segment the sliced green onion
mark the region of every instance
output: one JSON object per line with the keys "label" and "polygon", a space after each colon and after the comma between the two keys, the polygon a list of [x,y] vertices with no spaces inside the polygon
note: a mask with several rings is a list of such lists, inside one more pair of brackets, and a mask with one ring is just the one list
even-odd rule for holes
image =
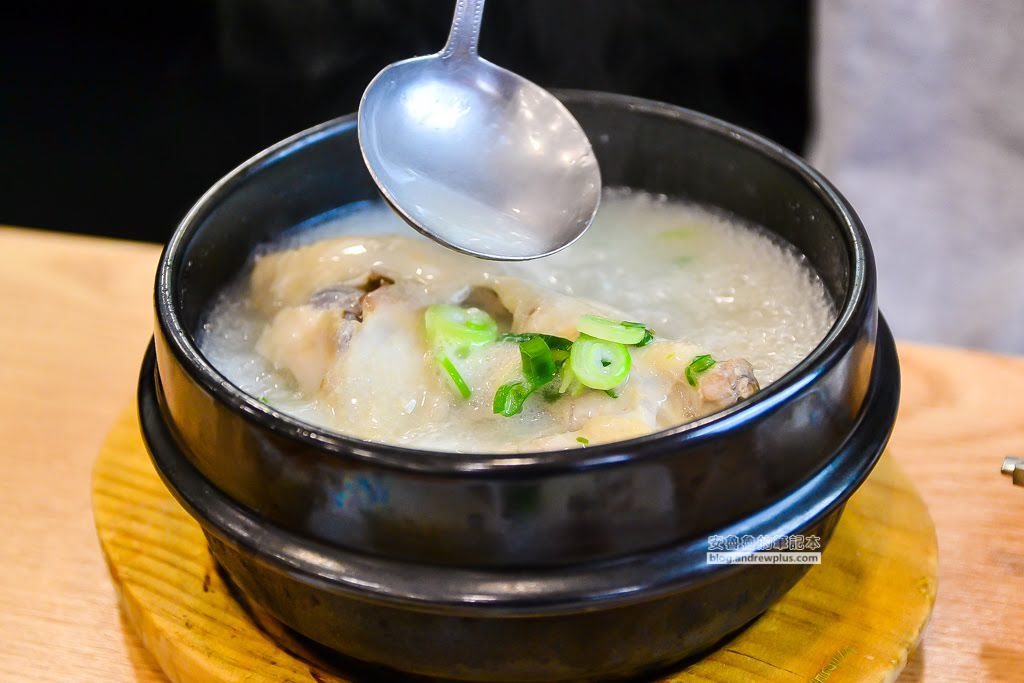
{"label": "sliced green onion", "polygon": [[623,322],[621,323],[624,327],[637,328],[642,328],[644,331],[644,335],[642,339],[633,346],[640,347],[645,346],[654,339],[654,331],[642,323],[634,322]]}
{"label": "sliced green onion", "polygon": [[562,371],[561,379],[557,391],[559,395],[563,395],[567,393],[573,397],[578,397],[586,387],[578,379],[573,372],[570,363],[567,363],[562,366],[561,373]]}
{"label": "sliced green onion", "polygon": [[654,332],[643,323],[626,321],[618,321],[590,314],[581,317],[577,324],[577,328],[581,333],[595,338],[627,345],[644,346],[654,339]]}
{"label": "sliced green onion", "polygon": [[685,370],[685,375],[688,382],[693,387],[697,387],[697,378],[702,374],[714,366],[717,362],[709,355],[701,355],[694,358]]}
{"label": "sliced green onion", "polygon": [[[574,343],[562,337],[534,333],[502,334],[497,341],[519,342],[524,380],[505,383],[499,388],[494,397],[493,412],[510,417],[522,411],[524,403],[532,393],[552,382],[556,375],[560,378],[556,389],[553,385],[542,393],[544,400],[554,402],[567,392],[574,397],[579,396],[587,387],[607,392],[609,396],[616,398],[620,395],[617,389],[627,378],[631,367],[631,357],[625,344],[606,339],[599,339],[583,332]],[[634,345],[648,343],[654,333],[641,323],[611,321],[597,316],[585,316],[584,325],[595,323],[599,326],[614,326],[620,339],[624,336]]]}
{"label": "sliced green onion", "polygon": [[259,396],[257,400],[261,403],[265,404],[266,405],[270,405],[270,403],[266,396]]}
{"label": "sliced green onion", "polygon": [[576,441],[585,446],[590,444],[589,440],[585,437],[580,436],[576,438]]}
{"label": "sliced green onion", "polygon": [[437,360],[439,364],[445,371],[459,392],[463,399],[467,399],[471,397],[472,391],[452,362],[447,356],[440,356]]}
{"label": "sliced green onion", "polygon": [[577,323],[577,330],[583,334],[599,339],[623,344],[632,345],[639,343],[645,336],[646,327],[641,324],[628,324],[621,321],[616,321],[596,315],[587,314],[582,316]]}
{"label": "sliced green onion", "polygon": [[498,337],[497,341],[502,342],[510,342],[521,343],[536,338],[540,338],[544,340],[550,349],[554,352],[561,351],[568,352],[571,348],[573,342],[568,339],[554,335],[535,333],[507,333]]}
{"label": "sliced green onion", "polygon": [[449,377],[463,399],[469,399],[473,392],[450,359],[448,353],[463,358],[467,356],[471,348],[487,344],[494,341],[498,334],[497,325],[493,318],[484,311],[473,307],[468,308],[447,304],[436,304],[427,307],[424,316],[426,336],[429,345],[434,349],[438,363]]}
{"label": "sliced green onion", "polygon": [[574,343],[570,354],[569,365],[576,378],[584,385],[590,388],[605,391],[621,384],[628,376],[631,365],[631,358],[626,346],[620,343],[593,338],[587,335],[581,335]]}
{"label": "sliced green onion", "polygon": [[[535,391],[551,382],[557,370],[553,352],[545,339],[549,335],[523,335],[518,339],[522,361],[522,368],[525,380],[506,383],[499,388],[495,395],[493,406],[494,413],[510,417],[521,412],[526,399]],[[559,399],[557,392],[553,397],[547,391],[543,397],[550,402]],[[562,338],[552,337],[557,340]]]}
{"label": "sliced green onion", "polygon": [[468,308],[447,304],[437,304],[427,307],[425,314],[425,324],[427,341],[434,349],[454,349],[464,353],[468,352],[469,348],[486,344],[495,341],[498,335],[498,327],[494,319],[483,310],[476,308]]}
{"label": "sliced green onion", "polygon": [[567,393],[566,392],[575,380],[575,376],[572,372],[570,364],[563,365],[561,380],[557,391],[561,394]]}
{"label": "sliced green onion", "polygon": [[535,337],[519,344],[522,361],[523,372],[529,384],[535,387],[540,387],[553,379],[556,371],[556,366],[551,349],[542,337]]}
{"label": "sliced green onion", "polygon": [[524,382],[517,381],[504,384],[496,392],[493,403],[493,412],[508,417],[513,416],[521,412],[526,399],[533,393],[534,388]]}
{"label": "sliced green onion", "polygon": [[[517,341],[519,345],[519,354],[522,358],[522,374],[525,379],[520,382],[509,382],[501,386],[495,394],[494,410],[496,414],[511,417],[520,413],[523,405],[530,394],[551,382],[558,371],[559,362],[568,357],[572,341],[549,335],[522,334],[520,335],[504,335],[501,341]],[[551,403],[562,397],[557,391],[547,390],[544,394],[544,399]],[[560,348],[553,350],[548,344],[549,339]],[[561,358],[556,360],[556,354]]]}

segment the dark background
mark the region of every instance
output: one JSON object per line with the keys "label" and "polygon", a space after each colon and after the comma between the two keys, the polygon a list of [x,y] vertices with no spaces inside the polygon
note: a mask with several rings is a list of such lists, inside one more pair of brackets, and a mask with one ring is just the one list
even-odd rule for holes
{"label": "dark background", "polygon": [[[191,204],[219,177],[269,144],[323,120],[354,111],[365,84],[388,62],[438,50],[446,37],[453,4],[450,0],[175,0],[167,3],[35,2],[0,11],[0,222],[163,242]],[[802,152],[809,124],[808,63],[811,24],[808,0],[489,0],[480,49],[485,57],[546,86],[616,91],[685,105],[754,129]]]}

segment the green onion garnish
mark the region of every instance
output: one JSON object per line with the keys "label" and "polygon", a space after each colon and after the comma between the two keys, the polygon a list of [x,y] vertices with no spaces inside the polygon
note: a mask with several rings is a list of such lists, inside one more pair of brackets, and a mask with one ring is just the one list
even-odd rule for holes
{"label": "green onion garnish", "polygon": [[436,360],[450,378],[462,397],[466,399],[470,398],[472,391],[452,362],[447,356],[439,356]]}
{"label": "green onion garnish", "polygon": [[428,344],[436,350],[442,349],[455,351],[464,356],[473,347],[482,345],[495,341],[498,334],[497,323],[483,310],[476,308],[468,308],[447,304],[436,304],[427,307],[425,314],[425,325]]}
{"label": "green onion garnish", "polygon": [[521,411],[526,400],[535,389],[525,382],[517,382],[504,383],[497,391],[494,398],[493,407],[493,412],[508,417],[514,416]]}
{"label": "green onion garnish", "polygon": [[624,344],[593,338],[583,333],[574,343],[570,354],[569,365],[574,375],[584,386],[603,391],[612,389],[622,383],[628,376],[631,365],[631,358],[628,350]]}
{"label": "green onion garnish", "polygon": [[576,438],[576,441],[585,446],[585,445],[589,445],[589,440],[586,438],[581,436]]}
{"label": "green onion garnish", "polygon": [[466,357],[472,348],[492,342],[497,338],[498,330],[496,322],[490,315],[478,308],[465,308],[448,304],[435,304],[427,307],[424,317],[426,336],[429,345],[433,348],[437,362],[445,371],[462,397],[467,400],[471,395],[471,390],[449,357],[449,353],[459,357]]}
{"label": "green onion garnish", "polygon": [[257,400],[261,403],[265,404],[266,405],[270,405],[270,403],[266,396],[259,396]]}
{"label": "green onion garnish", "polygon": [[685,375],[688,382],[693,387],[697,387],[697,377],[714,366],[717,362],[709,355],[701,355],[694,358],[685,370]]}
{"label": "green onion garnish", "polygon": [[554,352],[560,351],[569,352],[573,342],[568,339],[553,335],[534,333],[507,333],[498,337],[496,341],[503,342],[510,342],[521,343],[535,338],[539,338],[543,339],[550,349]]}
{"label": "green onion garnish", "polygon": [[573,384],[578,383],[572,371],[570,364],[565,364],[562,368],[561,382],[558,388],[558,393],[563,394],[567,392]]}
{"label": "green onion garnish", "polygon": [[633,346],[641,347],[650,343],[654,338],[654,331],[642,323],[634,322],[624,322],[620,323],[625,327],[636,328],[642,328],[644,331],[644,335],[642,339]]}
{"label": "green onion garnish", "polygon": [[[551,382],[557,371],[557,364],[552,350],[545,339],[549,335],[521,335],[519,342],[524,380],[506,383],[499,388],[495,395],[492,412],[509,417],[517,414],[521,411],[526,400],[533,392]],[[555,400],[559,397],[557,393],[552,395],[548,391],[543,397],[550,402]],[[566,350],[559,350],[563,355],[567,355]]]}
{"label": "green onion garnish", "polygon": [[545,340],[539,336],[519,343],[522,362],[523,371],[528,383],[535,387],[539,387],[549,382],[555,376],[556,366],[552,352]]}
{"label": "green onion garnish", "polygon": [[643,346],[649,343],[654,337],[654,332],[643,323],[626,321],[617,321],[591,314],[582,315],[577,324],[578,332],[595,338],[627,345]]}
{"label": "green onion garnish", "polygon": [[650,342],[654,333],[642,323],[610,320],[591,315],[582,317],[578,328],[582,331],[575,343],[558,336],[533,333],[503,334],[497,341],[519,342],[524,380],[505,383],[496,392],[493,405],[494,413],[509,416],[519,414],[529,395],[560,377],[557,388],[553,385],[543,392],[543,398],[551,403],[567,392],[574,397],[579,396],[587,387],[606,392],[615,399],[620,395],[616,388],[627,379],[631,366],[631,357],[625,344],[608,338],[598,338],[583,331],[585,328],[597,331],[604,335],[627,340],[630,345],[642,345]]}
{"label": "green onion garnish", "polygon": [[596,315],[587,314],[582,316],[577,323],[577,330],[583,334],[599,339],[623,344],[632,345],[640,343],[645,336],[646,326],[636,323],[627,323],[620,321],[616,321]]}

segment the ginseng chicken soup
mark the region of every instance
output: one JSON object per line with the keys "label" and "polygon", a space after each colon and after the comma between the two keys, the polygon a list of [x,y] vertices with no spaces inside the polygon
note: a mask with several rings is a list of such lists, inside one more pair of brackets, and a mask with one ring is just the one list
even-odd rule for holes
{"label": "ginseng chicken soup", "polygon": [[423,449],[485,453],[566,449],[631,438],[696,420],[751,396],[797,365],[824,337],[835,318],[835,308],[822,283],[800,253],[763,230],[720,212],[637,192],[607,190],[595,222],[579,241],[551,257],[524,263],[492,263],[453,252],[417,235],[383,204],[362,203],[293,230],[254,253],[250,266],[219,297],[207,314],[199,339],[202,354],[233,384],[274,409],[317,426],[367,440]]}

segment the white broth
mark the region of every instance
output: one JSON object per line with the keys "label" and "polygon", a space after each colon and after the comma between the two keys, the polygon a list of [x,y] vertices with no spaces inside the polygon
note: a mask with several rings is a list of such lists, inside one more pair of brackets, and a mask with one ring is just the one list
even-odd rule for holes
{"label": "white broth", "polygon": [[[233,384],[276,409],[313,424],[361,438],[431,450],[502,452],[580,447],[652,432],[714,412],[773,382],[800,362],[824,338],[836,315],[823,284],[800,253],[761,230],[718,212],[642,193],[620,190],[606,192],[595,223],[579,241],[552,257],[524,263],[491,263],[451,252],[418,236],[383,204],[359,204],[313,226],[301,226],[258,252],[254,264],[212,305],[198,340],[203,354]],[[642,323],[655,332],[653,343],[628,347],[632,362],[627,380],[609,394],[562,379],[570,364],[566,361],[551,384],[529,396],[513,416],[494,413],[493,402],[499,386],[525,377],[518,344],[501,340],[452,358],[470,396],[463,397],[424,332],[424,310],[433,304],[476,305],[470,292],[489,291],[503,332],[545,333],[575,340],[577,322],[584,313]],[[717,363],[693,381],[686,369],[706,355]]]}

